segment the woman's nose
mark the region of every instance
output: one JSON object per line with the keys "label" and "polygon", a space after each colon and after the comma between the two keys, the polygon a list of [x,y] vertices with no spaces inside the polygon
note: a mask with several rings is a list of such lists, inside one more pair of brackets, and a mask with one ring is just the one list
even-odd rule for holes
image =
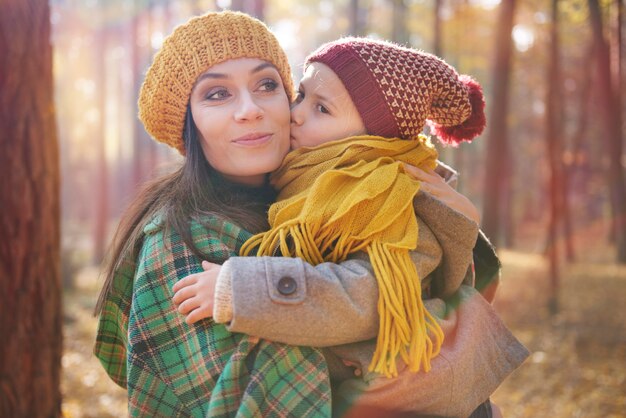
{"label": "woman's nose", "polygon": [[253,95],[249,93],[243,93],[241,97],[239,106],[234,115],[236,120],[241,121],[245,121],[262,119],[264,114],[263,108],[258,104]]}

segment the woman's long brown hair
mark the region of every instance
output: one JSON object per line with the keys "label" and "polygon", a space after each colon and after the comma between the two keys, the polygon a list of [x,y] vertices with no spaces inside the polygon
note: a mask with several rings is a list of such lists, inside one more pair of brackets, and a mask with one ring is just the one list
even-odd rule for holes
{"label": "woman's long brown hair", "polygon": [[208,163],[203,153],[195,125],[188,105],[183,137],[185,143],[186,157],[182,167],[170,174],[162,176],[147,183],[125,211],[118,226],[103,266],[104,283],[95,308],[95,315],[101,314],[104,304],[112,289],[113,281],[116,271],[125,263],[131,262],[133,269],[143,242],[143,227],[158,214],[162,214],[165,228],[169,228],[179,234],[185,243],[195,255],[202,259],[206,257],[194,244],[189,225],[193,219],[199,220],[205,215],[217,216],[228,220],[253,233],[268,229],[266,210],[268,205],[276,198],[273,190],[267,185],[260,188],[252,188],[229,182],[217,173]]}

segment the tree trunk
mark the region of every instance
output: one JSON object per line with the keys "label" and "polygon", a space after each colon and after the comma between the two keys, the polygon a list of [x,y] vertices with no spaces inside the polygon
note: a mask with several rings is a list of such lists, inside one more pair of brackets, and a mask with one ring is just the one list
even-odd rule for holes
{"label": "tree trunk", "polygon": [[[151,38],[151,24],[148,30],[148,37],[147,44],[143,44],[139,36],[141,29],[142,19],[151,18],[153,0],[147,1],[147,10],[143,10],[143,2],[135,0],[135,15],[132,22],[132,51],[133,83],[135,95],[132,103],[137,103],[138,94],[143,80],[144,69],[148,60],[146,51],[151,51],[150,36]],[[153,168],[151,160],[154,156],[150,148],[152,140],[146,132],[142,123],[138,118],[134,118],[133,129],[133,134],[132,183],[131,190],[135,190],[147,179],[149,171]]]}
{"label": "tree trunk", "polygon": [[[617,114],[616,119],[617,128],[620,133],[619,140],[619,149],[623,151],[623,132],[622,128],[623,124],[622,79],[622,34],[623,0],[614,0],[613,4],[615,17],[614,22],[614,27],[611,28],[610,44],[611,62],[612,86],[612,91],[614,95],[614,110]],[[626,202],[626,192],[622,189],[621,196],[622,204],[615,208],[620,211],[620,216],[614,217],[613,224],[618,260],[623,263],[626,262]],[[622,180],[624,178],[623,163],[617,167],[621,173]],[[613,164],[617,163],[617,159],[614,159]],[[616,142],[619,139],[613,138]],[[621,199],[618,195],[617,199]]]}
{"label": "tree trunk", "polygon": [[96,84],[99,91],[98,98],[99,102],[98,105],[100,116],[99,128],[95,140],[97,148],[96,185],[95,191],[94,232],[94,247],[93,260],[95,264],[99,264],[103,261],[107,239],[107,225],[109,210],[108,170],[106,158],[106,137],[105,133],[106,129],[106,63],[107,39],[106,28],[101,27],[96,36],[96,54],[97,58],[96,79]]}
{"label": "tree trunk", "polygon": [[231,0],[231,9],[243,12],[262,20],[264,19],[265,0]]}
{"label": "tree trunk", "polygon": [[442,0],[435,0],[434,5],[434,26],[433,49],[433,54],[439,57],[442,57],[442,47],[443,49],[442,40],[442,36],[441,13],[441,8]]}
{"label": "tree trunk", "polygon": [[[433,54],[442,58],[444,53],[442,40],[443,38],[443,33],[441,15],[442,0],[435,0],[433,14],[434,25],[433,29],[434,33],[433,40]],[[439,159],[444,162],[453,166],[462,176],[466,174],[462,171],[463,167],[459,163],[462,158],[466,157],[465,153],[461,152],[457,149],[450,147],[439,147]],[[457,191],[462,193],[464,182],[460,182],[457,186]]]}
{"label": "tree trunk", "polygon": [[265,19],[265,1],[263,0],[255,0],[248,3],[250,4],[250,8],[247,12],[258,19],[263,20]]}
{"label": "tree trunk", "polygon": [[546,98],[546,142],[550,173],[549,185],[550,207],[550,215],[548,228],[547,255],[549,260],[550,282],[548,301],[549,312],[555,315],[558,311],[558,293],[560,280],[559,257],[559,241],[558,232],[560,228],[561,178],[560,170],[561,166],[561,104],[559,99],[561,95],[560,82],[559,46],[558,27],[559,23],[558,8],[558,0],[551,0],[551,17],[549,57],[547,77]]}
{"label": "tree trunk", "polygon": [[392,40],[397,43],[404,45],[407,45],[409,41],[406,22],[407,14],[407,7],[404,0],[392,0],[392,20]]}
{"label": "tree trunk", "polygon": [[571,179],[570,174],[571,173],[572,161],[568,161],[568,166],[561,161],[561,175],[560,200],[560,204],[562,216],[563,230],[563,238],[566,260],[571,263],[575,261],[576,257],[573,233],[572,222],[570,196],[571,191],[570,183]]}
{"label": "tree trunk", "polygon": [[[589,122],[589,104],[591,93],[591,81],[593,77],[591,65],[586,65],[582,67],[583,74],[581,78],[581,83],[580,92],[578,98],[578,111],[577,124],[571,142],[570,150],[572,158],[564,165],[563,172],[563,196],[562,200],[563,208],[566,258],[568,262],[575,262],[577,258],[574,242],[571,212],[571,196],[576,193],[584,193],[584,191],[576,190],[570,186],[577,176],[577,170],[583,151],[583,142],[587,134]],[[588,49],[587,58],[587,62],[594,62],[594,45],[593,41]]]}
{"label": "tree trunk", "polygon": [[349,34],[353,36],[363,36],[364,32],[364,27],[363,20],[359,3],[359,0],[350,0],[349,5],[349,9],[348,14],[350,23]]}
{"label": "tree trunk", "polygon": [[624,97],[626,97],[626,83],[624,83],[624,7],[624,0],[614,0],[617,8],[617,18],[615,35],[616,42],[615,49],[617,57],[617,65],[615,71],[616,78],[619,89],[616,92],[618,96],[621,113],[621,120],[623,124],[625,116],[624,113]]}
{"label": "tree trunk", "polygon": [[[158,144],[147,133],[142,123],[142,137],[141,144],[142,154],[138,163],[142,164],[142,170],[143,176],[141,179],[141,183],[153,177],[159,164],[158,157]],[[151,62],[153,55],[156,51],[153,47],[151,40],[154,33],[164,29],[155,27],[154,10],[158,7],[158,3],[154,0],[148,0],[148,42],[142,56],[143,60],[141,74],[145,74],[145,69]],[[143,83],[143,77],[140,77],[142,81]]]}
{"label": "tree trunk", "polygon": [[0,0],[0,147],[0,166],[4,172],[0,179],[0,199],[2,207],[0,214],[0,279],[3,296],[0,307],[0,417],[57,417],[61,415],[60,370],[62,350],[61,311],[59,171],[59,159],[53,99],[52,52],[50,41],[50,9],[46,0]]}
{"label": "tree trunk", "polygon": [[493,72],[493,96],[490,106],[489,128],[486,140],[486,148],[485,197],[482,221],[484,231],[496,246],[501,243],[501,223],[502,215],[501,200],[506,182],[505,175],[507,170],[501,157],[508,154],[508,131],[507,126],[509,91],[509,81],[511,70],[512,46],[512,31],[516,1],[512,0],[503,0],[499,7],[499,16],[496,37],[496,46]]}
{"label": "tree trunk", "polygon": [[607,150],[610,165],[608,175],[612,213],[613,232],[617,253],[617,262],[626,263],[626,192],[622,159],[621,102],[619,98],[619,85],[615,85],[614,77],[611,71],[611,67],[609,46],[604,36],[600,7],[597,0],[589,0],[590,17],[596,48],[596,62],[598,70],[598,89],[601,95],[602,107],[600,114],[604,115],[604,123],[606,132]]}
{"label": "tree trunk", "polygon": [[513,213],[513,209],[515,191],[512,186],[513,174],[513,168],[514,160],[509,147],[505,148],[506,153],[501,157],[502,161],[503,170],[502,182],[500,186],[502,191],[500,201],[500,205],[501,220],[500,225],[501,229],[500,233],[501,239],[500,244],[507,248],[514,248],[516,234],[514,224]]}
{"label": "tree trunk", "polygon": [[[132,19],[131,38],[131,51],[133,86],[133,90],[136,94],[132,102],[136,103],[141,84],[141,77],[142,73],[141,68],[141,49],[139,43],[139,28],[141,16],[141,10],[137,1],[134,1],[135,12]],[[138,156],[141,150],[141,143],[143,130],[143,126],[138,118],[133,118],[133,136],[132,134],[133,147],[132,179],[133,189],[139,185],[143,176],[141,162]]]}

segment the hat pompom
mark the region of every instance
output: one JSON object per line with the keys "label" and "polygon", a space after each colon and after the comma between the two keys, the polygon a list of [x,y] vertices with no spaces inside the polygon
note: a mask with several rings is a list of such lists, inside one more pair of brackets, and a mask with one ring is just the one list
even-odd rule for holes
{"label": "hat pompom", "polygon": [[486,125],[486,118],[484,110],[485,104],[483,93],[480,84],[469,76],[465,75],[461,75],[458,80],[465,85],[468,90],[468,95],[471,107],[471,114],[465,121],[460,124],[452,126],[444,126],[430,120],[429,123],[432,133],[436,135],[443,144],[456,146],[463,141],[469,142],[474,138],[482,133]]}

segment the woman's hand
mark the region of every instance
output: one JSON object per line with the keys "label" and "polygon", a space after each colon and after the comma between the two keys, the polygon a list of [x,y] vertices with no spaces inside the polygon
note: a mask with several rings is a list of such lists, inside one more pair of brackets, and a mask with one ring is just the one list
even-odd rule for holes
{"label": "woman's hand", "polygon": [[497,405],[492,402],[491,401],[492,413],[492,418],[503,418],[503,416],[501,410]]}
{"label": "woman's hand", "polygon": [[185,322],[188,324],[192,324],[202,319],[208,318],[213,316],[215,289],[221,266],[207,261],[202,261],[202,266],[205,271],[187,276],[176,283],[172,289],[175,293],[172,300],[180,314],[186,315]]}
{"label": "woman's hand", "polygon": [[461,194],[444,181],[445,180],[433,170],[426,171],[412,165],[404,164],[406,172],[414,178],[421,181],[420,190],[425,192],[431,195],[449,207],[457,211],[478,224],[480,224],[480,216],[478,210],[467,197]]}

